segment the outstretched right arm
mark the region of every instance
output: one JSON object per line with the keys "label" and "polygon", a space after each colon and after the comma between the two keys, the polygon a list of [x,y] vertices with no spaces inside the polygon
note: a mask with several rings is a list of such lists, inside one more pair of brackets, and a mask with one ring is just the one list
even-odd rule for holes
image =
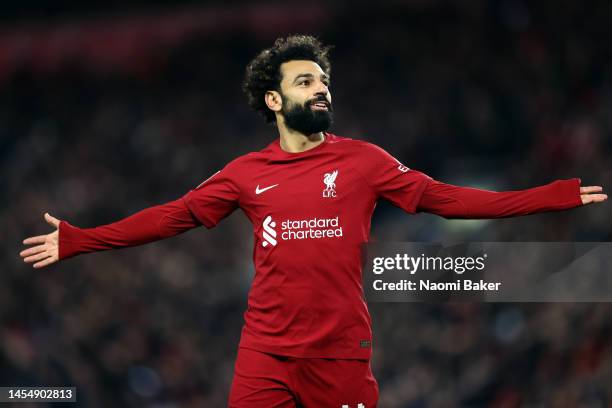
{"label": "outstretched right arm", "polygon": [[27,238],[22,242],[27,245],[35,245],[21,252],[20,255],[26,263],[34,263],[35,268],[43,267],[78,254],[139,245],[174,236],[180,233],[201,225],[188,208],[183,198],[168,203],[148,208],[119,221],[94,228],[82,229],[71,225],[65,221],[61,221],[45,213],[45,220],[57,230],[48,234]]}
{"label": "outstretched right arm", "polygon": [[161,205],[148,208],[119,221],[110,224],[88,229],[77,228],[64,221],[61,221],[45,213],[45,220],[56,230],[48,234],[28,238],[22,242],[27,245],[36,245],[22,251],[20,255],[26,263],[34,263],[35,268],[43,267],[78,254],[139,245],[170,237],[201,225],[211,228],[237,208],[240,191],[235,181],[237,177],[235,167],[228,165],[177,200]]}

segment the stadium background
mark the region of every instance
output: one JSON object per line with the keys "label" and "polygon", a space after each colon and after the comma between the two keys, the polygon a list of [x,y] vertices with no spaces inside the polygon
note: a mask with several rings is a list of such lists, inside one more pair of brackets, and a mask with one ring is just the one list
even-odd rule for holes
{"label": "stadium background", "polygon": [[[214,230],[197,229],[171,239],[141,247],[79,257],[40,271],[24,266],[18,255],[23,237],[49,232],[41,216],[46,211],[83,228],[111,222],[146,207],[178,198],[239,154],[261,149],[278,134],[250,110],[240,88],[246,62],[280,35],[309,32],[336,46],[332,54],[335,133],[376,142],[408,165],[445,182],[495,189],[519,189],[579,175],[586,185],[612,186],[611,156],[612,106],[612,59],[608,42],[612,8],[609,2],[495,0],[463,1],[414,0],[376,3],[319,1],[263,3],[127,2],[60,3],[16,2],[0,6],[0,227],[0,385],[77,385],[80,407],[222,407],[226,402],[252,271],[251,229],[245,216],[238,211]],[[381,388],[380,407],[612,407],[612,307],[606,303],[465,304],[370,304],[375,333],[373,367]],[[565,212],[494,221],[448,221],[429,215],[408,216],[389,205],[380,205],[373,220],[373,240],[608,241],[612,231],[608,204]]]}

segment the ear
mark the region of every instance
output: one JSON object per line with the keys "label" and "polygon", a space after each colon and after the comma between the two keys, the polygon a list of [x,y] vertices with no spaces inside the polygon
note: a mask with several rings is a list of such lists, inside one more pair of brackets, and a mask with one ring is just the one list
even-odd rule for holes
{"label": "ear", "polygon": [[265,95],[265,101],[268,108],[275,112],[277,112],[281,111],[282,107],[282,98],[279,92],[275,91],[267,91]]}

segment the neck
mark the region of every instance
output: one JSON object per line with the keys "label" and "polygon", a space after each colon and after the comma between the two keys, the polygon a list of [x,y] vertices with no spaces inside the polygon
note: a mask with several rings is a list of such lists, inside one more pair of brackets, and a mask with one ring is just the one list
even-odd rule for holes
{"label": "neck", "polygon": [[281,121],[277,121],[278,128],[280,136],[280,145],[282,150],[286,152],[295,153],[303,152],[313,148],[322,143],[325,139],[323,132],[319,132],[307,135],[296,131],[287,127],[284,123],[281,117]]}

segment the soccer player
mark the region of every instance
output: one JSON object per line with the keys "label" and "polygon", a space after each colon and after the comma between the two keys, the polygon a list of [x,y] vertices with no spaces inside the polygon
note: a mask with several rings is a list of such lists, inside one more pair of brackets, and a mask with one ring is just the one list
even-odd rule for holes
{"label": "soccer player", "polygon": [[239,207],[253,223],[255,276],[250,291],[229,400],[230,407],[243,408],[297,407],[316,408],[328,407],[373,408],[377,405],[378,387],[370,368],[372,343],[371,324],[362,286],[360,245],[368,241],[371,217],[378,199],[385,199],[409,213],[429,212],[448,218],[496,218],[567,209],[608,199],[599,186],[580,187],[580,179],[558,180],[546,185],[520,191],[496,192],[444,184],[404,165],[380,148],[364,141],[338,136],[328,132],[333,119],[328,48],[311,36],[298,35],[280,39],[249,62],[243,87],[251,106],[269,122],[275,122],[280,136],[262,150],[239,157],[176,201],[146,209],[115,223],[88,229],[78,228],[45,212],[44,218],[55,230],[49,234],[27,238],[24,244],[33,246],[20,252],[25,261],[38,269],[79,254],[142,244],[173,236],[201,225],[211,228]]}

